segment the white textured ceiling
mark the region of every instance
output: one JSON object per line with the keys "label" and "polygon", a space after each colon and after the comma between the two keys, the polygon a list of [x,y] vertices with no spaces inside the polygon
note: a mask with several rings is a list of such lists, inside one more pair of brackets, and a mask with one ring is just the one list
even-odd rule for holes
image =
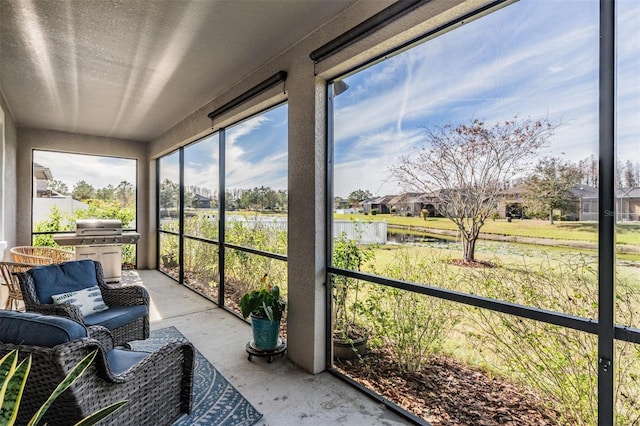
{"label": "white textured ceiling", "polygon": [[152,140],[250,73],[353,4],[351,0],[28,0],[0,0],[0,88],[18,125],[46,129],[143,141]]}

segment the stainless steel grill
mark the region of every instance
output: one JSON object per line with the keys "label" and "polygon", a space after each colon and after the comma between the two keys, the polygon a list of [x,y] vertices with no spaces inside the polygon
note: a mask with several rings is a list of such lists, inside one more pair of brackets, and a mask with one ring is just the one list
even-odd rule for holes
{"label": "stainless steel grill", "polygon": [[101,220],[77,220],[75,233],[57,234],[52,238],[61,246],[75,246],[76,259],[91,259],[100,261],[103,267],[106,282],[115,282],[120,281],[122,273],[121,263],[122,259],[122,244],[136,244],[140,237],[138,232],[122,232],[122,224],[120,220]]}

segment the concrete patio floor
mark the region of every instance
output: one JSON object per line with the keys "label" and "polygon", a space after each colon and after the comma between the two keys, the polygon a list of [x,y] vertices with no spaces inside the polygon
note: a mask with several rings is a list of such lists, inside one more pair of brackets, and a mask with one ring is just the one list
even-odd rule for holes
{"label": "concrete patio floor", "polygon": [[123,271],[123,283],[134,283],[142,285],[149,291],[151,299],[151,330],[174,326],[191,341],[194,345],[253,406],[265,416],[256,425],[273,426],[298,425],[404,425],[410,422],[329,373],[325,372],[315,375],[307,373],[284,357],[278,356],[269,364],[265,358],[255,358],[248,360],[245,346],[251,334],[250,325],[155,270]]}

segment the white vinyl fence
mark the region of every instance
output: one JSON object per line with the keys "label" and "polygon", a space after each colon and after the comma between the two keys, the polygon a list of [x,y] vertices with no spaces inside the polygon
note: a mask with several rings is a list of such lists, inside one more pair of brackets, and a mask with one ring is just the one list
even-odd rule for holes
{"label": "white vinyl fence", "polygon": [[387,240],[387,222],[385,221],[366,222],[362,221],[342,220],[334,220],[333,225],[333,235],[334,239],[337,238],[344,233],[349,240],[355,240],[359,243],[364,244],[385,244]]}
{"label": "white vinyl fence", "polygon": [[[333,223],[333,237],[337,238],[344,233],[349,240],[354,240],[361,244],[385,244],[387,241],[387,222],[383,221],[367,222],[363,221],[343,220],[335,220]],[[287,218],[279,217],[249,217],[232,215],[227,217],[227,222],[240,222],[246,227],[268,229],[279,231],[287,231]]]}
{"label": "white vinyl fence", "polygon": [[250,217],[239,215],[230,215],[226,217],[227,222],[239,222],[243,224],[243,226],[253,229],[268,229],[276,231],[287,231],[287,217],[281,217],[259,216]]}

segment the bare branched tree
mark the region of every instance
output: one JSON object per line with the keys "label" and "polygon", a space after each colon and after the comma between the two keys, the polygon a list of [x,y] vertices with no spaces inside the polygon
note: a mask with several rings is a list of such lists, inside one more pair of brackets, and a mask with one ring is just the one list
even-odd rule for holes
{"label": "bare branched tree", "polygon": [[463,239],[463,258],[465,262],[475,262],[475,246],[481,228],[489,216],[496,211],[498,197],[514,178],[527,168],[535,153],[546,144],[553,132],[553,127],[546,119],[535,121],[530,119],[522,120],[516,116],[511,120],[499,122],[490,127],[480,120],[474,119],[467,124],[447,125],[441,128],[427,129],[424,144],[413,153],[402,157],[391,168],[392,175],[407,188],[431,193],[435,200],[438,212],[454,222]]}

